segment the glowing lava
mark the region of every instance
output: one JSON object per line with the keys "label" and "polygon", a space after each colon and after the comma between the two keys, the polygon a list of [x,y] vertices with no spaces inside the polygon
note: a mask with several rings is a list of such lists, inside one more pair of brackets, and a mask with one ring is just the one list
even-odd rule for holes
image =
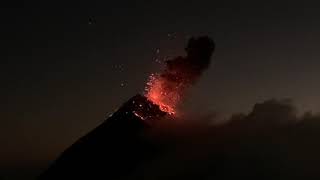
{"label": "glowing lava", "polygon": [[145,89],[146,91],[145,95],[150,101],[159,106],[160,110],[161,110],[171,115],[177,114],[176,113],[176,108],[181,99],[182,86],[180,83],[180,85],[175,81],[171,81],[163,76],[156,74],[151,74],[149,78],[149,80]]}

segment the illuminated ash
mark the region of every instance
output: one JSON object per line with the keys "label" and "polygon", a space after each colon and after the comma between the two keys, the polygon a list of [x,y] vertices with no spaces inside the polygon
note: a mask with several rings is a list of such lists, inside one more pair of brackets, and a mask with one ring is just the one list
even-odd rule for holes
{"label": "illuminated ash", "polygon": [[210,65],[211,57],[215,47],[213,40],[206,36],[202,36],[204,37],[192,38],[190,39],[186,48],[187,56],[183,57],[180,56],[170,60],[166,60],[166,69],[160,74],[151,74],[147,83],[145,90],[145,96],[151,101],[155,104],[158,105],[161,110],[168,113],[172,115],[176,114],[176,110],[177,106],[181,101],[184,95],[187,88],[195,83],[201,75]]}

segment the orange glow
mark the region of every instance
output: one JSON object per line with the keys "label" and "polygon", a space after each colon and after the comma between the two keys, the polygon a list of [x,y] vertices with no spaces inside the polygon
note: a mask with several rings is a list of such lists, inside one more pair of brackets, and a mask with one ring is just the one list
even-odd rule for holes
{"label": "orange glow", "polygon": [[161,110],[168,113],[168,114],[172,115],[176,114],[176,108],[181,99],[181,96],[182,86],[178,84],[174,81],[170,81],[170,80],[162,76],[155,74],[151,74],[149,78],[149,80],[147,84],[145,96],[152,102],[157,105],[158,105]]}

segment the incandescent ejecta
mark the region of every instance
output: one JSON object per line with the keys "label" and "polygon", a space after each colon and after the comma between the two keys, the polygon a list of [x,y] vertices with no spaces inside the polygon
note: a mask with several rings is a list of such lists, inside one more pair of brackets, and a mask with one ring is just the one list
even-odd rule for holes
{"label": "incandescent ejecta", "polygon": [[212,55],[214,51],[215,47],[213,40],[206,36],[196,38],[191,38],[188,43],[187,47],[185,49],[187,53],[187,57],[182,57],[180,56],[170,60],[166,61],[166,68],[163,73],[159,74],[152,74],[149,79],[149,82],[147,83],[145,95],[150,101],[158,105],[162,111],[164,111],[170,114],[176,114],[176,107],[181,101],[184,95],[187,88],[195,83],[204,71],[209,67]]}

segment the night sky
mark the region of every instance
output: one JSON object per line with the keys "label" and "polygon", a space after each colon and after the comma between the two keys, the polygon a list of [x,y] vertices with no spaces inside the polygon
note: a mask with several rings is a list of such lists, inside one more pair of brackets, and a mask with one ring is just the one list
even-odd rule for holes
{"label": "night sky", "polygon": [[290,1],[208,1],[189,2],[181,1],[102,1],[98,3],[88,1],[84,3],[51,3],[46,2],[11,5],[1,8],[1,55],[0,78],[1,82],[0,147],[0,166],[3,173],[35,171],[45,166],[74,141],[101,123],[111,113],[130,97],[143,91],[149,73],[159,71],[160,66],[155,59],[162,60],[166,57],[184,55],[184,48],[189,36],[208,35],[215,40],[216,48],[211,67],[191,91],[184,104],[189,111],[204,113],[216,112],[224,116],[237,112],[248,112],[254,104],[272,98],[291,98],[301,112],[310,110],[318,113],[320,102],[320,85],[319,81],[320,53],[320,6],[304,1],[297,3]]}

